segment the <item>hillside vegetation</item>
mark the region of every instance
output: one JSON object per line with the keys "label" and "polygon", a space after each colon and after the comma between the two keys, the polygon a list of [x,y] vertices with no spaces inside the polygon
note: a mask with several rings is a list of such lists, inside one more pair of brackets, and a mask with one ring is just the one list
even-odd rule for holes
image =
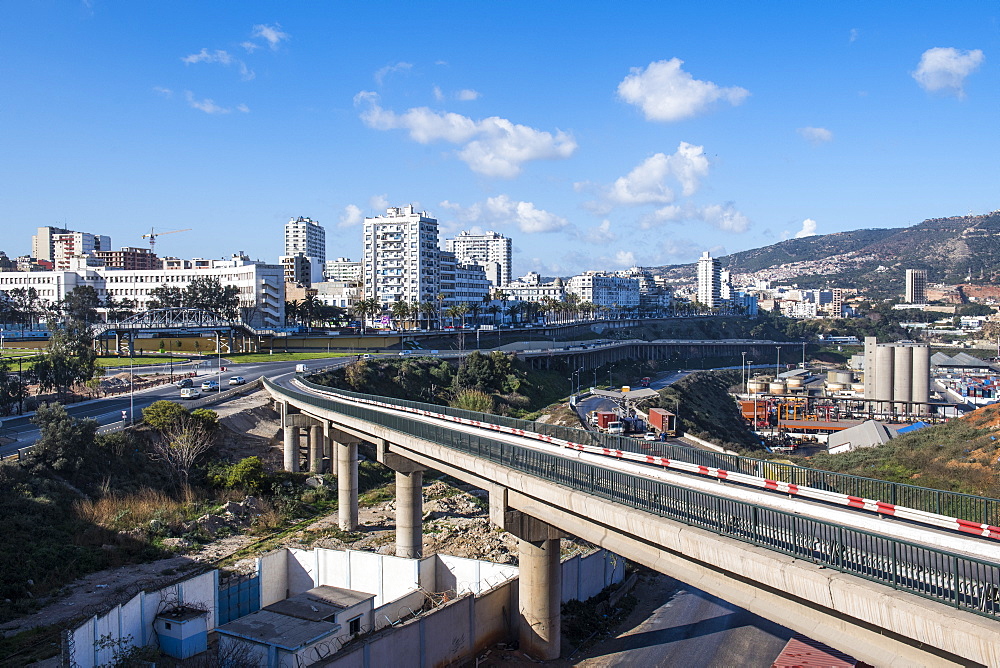
{"label": "hillside vegetation", "polygon": [[928,427],[898,437],[879,447],[862,449],[838,455],[819,454],[813,457],[805,464],[812,467],[927,487],[996,498],[1000,498],[1000,405],[995,404],[977,410],[963,418]]}

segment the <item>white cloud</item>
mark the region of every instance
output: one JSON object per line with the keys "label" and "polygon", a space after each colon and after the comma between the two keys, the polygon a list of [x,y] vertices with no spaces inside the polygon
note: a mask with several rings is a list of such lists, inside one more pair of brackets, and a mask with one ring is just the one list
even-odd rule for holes
{"label": "white cloud", "polygon": [[242,103],[236,106],[237,111],[239,111],[243,113],[247,113],[251,112],[247,104]]}
{"label": "white cloud", "polygon": [[239,70],[243,80],[248,81],[255,78],[255,73],[249,69],[245,62],[235,58],[225,50],[217,50],[210,52],[204,48],[198,53],[190,55],[180,58],[185,64],[210,63],[220,64],[225,66],[236,65]]}
{"label": "white cloud", "polygon": [[351,227],[359,225],[363,222],[364,218],[362,210],[357,206],[353,204],[349,204],[344,208],[344,212],[342,213],[338,222],[338,227],[342,228],[347,227]]}
{"label": "white cloud", "polygon": [[269,25],[263,24],[253,25],[251,36],[262,38],[267,41],[272,50],[276,50],[281,42],[288,39],[289,35],[281,30],[280,24]]}
{"label": "white cloud", "polygon": [[827,142],[832,141],[833,137],[833,133],[828,129],[820,127],[807,127],[797,128],[797,133],[813,145],[818,145]]}
{"label": "white cloud", "polygon": [[795,238],[802,238],[816,235],[817,224],[815,220],[808,218],[802,222],[802,228],[795,234]]}
{"label": "white cloud", "polygon": [[355,96],[355,103],[370,105],[360,116],[368,127],[379,130],[406,129],[413,140],[423,144],[443,141],[462,146],[457,154],[473,171],[488,176],[511,179],[521,173],[523,163],[534,160],[569,158],[578,146],[570,134],[558,131],[554,134],[514,123],[504,118],[492,117],[477,121],[466,116],[450,112],[437,112],[425,107],[413,108],[401,114],[382,108],[378,102],[378,94],[363,90]]}
{"label": "white cloud", "polygon": [[190,107],[200,110],[208,114],[227,114],[231,112],[231,109],[216,105],[213,100],[206,98],[202,100],[198,100],[191,91],[185,91],[185,97]]}
{"label": "white cloud", "polygon": [[851,43],[855,42],[858,38],[860,34],[858,28],[852,28],[849,33],[849,42]]}
{"label": "white cloud", "polygon": [[158,94],[164,97],[172,97],[173,91],[167,88],[159,86],[154,86],[152,90]]}
{"label": "white cloud", "polygon": [[369,205],[371,209],[380,212],[388,208],[389,204],[387,194],[373,195],[369,200]]}
{"label": "white cloud", "polygon": [[652,62],[645,68],[631,68],[631,72],[619,85],[617,91],[621,99],[642,109],[647,120],[669,122],[690,118],[707,112],[714,103],[721,100],[735,106],[741,104],[750,93],[742,87],[721,87],[712,82],[697,80],[681,68],[684,61],[677,58]]}
{"label": "white cloud", "polygon": [[446,200],[440,203],[440,206],[453,212],[457,219],[466,225],[478,225],[490,227],[499,227],[507,225],[515,225],[523,234],[533,234],[559,231],[571,225],[566,219],[537,207],[531,202],[514,200],[504,193],[495,197],[490,197],[484,202],[479,202],[467,207]]}
{"label": "white cloud", "polygon": [[934,47],[923,52],[917,69],[911,74],[921,87],[929,92],[940,92],[946,94],[953,94],[960,98],[965,96],[963,87],[965,78],[976,70],[985,59],[983,52],[979,49],[968,51],[952,48]]}
{"label": "white cloud", "polygon": [[444,94],[439,86],[433,86],[433,94],[436,101],[440,102],[444,100]]}
{"label": "white cloud", "polygon": [[613,262],[620,267],[627,268],[636,266],[636,261],[634,252],[630,251],[623,251],[619,250],[615,254]]}
{"label": "white cloud", "polygon": [[408,71],[412,69],[413,65],[407,62],[399,62],[394,64],[385,66],[377,70],[374,75],[374,79],[380,87],[383,83],[385,77],[392,73]]}
{"label": "white cloud", "polygon": [[611,243],[617,240],[618,236],[611,230],[611,221],[605,218],[600,224],[585,231],[583,235],[583,240],[589,243],[597,245],[603,245]]}
{"label": "white cloud", "polygon": [[715,204],[702,207],[696,211],[695,218],[712,225],[723,231],[739,233],[745,232],[748,228],[750,223],[749,219],[735,208],[731,202],[724,205]]}
{"label": "white cloud", "polygon": [[456,93],[456,99],[460,101],[474,101],[480,97],[480,93],[472,89],[462,89]]}
{"label": "white cloud", "polygon": [[673,179],[681,184],[683,196],[691,196],[698,188],[701,179],[708,175],[709,163],[702,146],[695,146],[686,142],[681,142],[676,152],[669,156],[663,153],[655,154],[630,171],[626,176],[619,177],[609,189],[606,197],[613,203],[626,205],[657,204],[665,204],[674,201],[675,193],[666,183],[667,179]]}
{"label": "white cloud", "polygon": [[260,46],[253,42],[249,41],[241,42],[240,46],[245,49],[248,53],[252,53],[257,50]]}

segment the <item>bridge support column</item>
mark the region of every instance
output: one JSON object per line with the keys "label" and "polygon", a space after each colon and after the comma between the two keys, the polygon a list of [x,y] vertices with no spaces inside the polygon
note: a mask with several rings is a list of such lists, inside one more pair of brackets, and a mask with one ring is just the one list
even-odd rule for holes
{"label": "bridge support column", "polygon": [[378,461],[396,472],[396,557],[417,558],[422,557],[422,488],[424,467],[413,461],[389,451],[390,444],[381,439],[377,439],[376,446]]}
{"label": "bridge support column", "polygon": [[298,472],[299,468],[299,427],[286,424],[283,428],[283,463],[285,471]]}
{"label": "bridge support column", "polygon": [[354,441],[348,441],[341,436],[337,436],[335,448],[337,457],[338,509],[338,518],[340,528],[345,531],[355,531],[359,526],[358,515],[358,443]]}
{"label": "bridge support column", "polygon": [[519,556],[519,621],[518,636],[520,649],[534,658],[547,661],[559,658],[561,645],[560,615],[561,609],[561,583],[560,538],[566,534],[556,528],[528,514],[518,511],[509,510],[506,504],[506,488],[490,489],[490,520],[518,538]]}
{"label": "bridge support column", "polygon": [[324,431],[322,425],[315,424],[309,427],[309,469],[311,473],[318,474],[323,473],[323,456],[325,445]]}

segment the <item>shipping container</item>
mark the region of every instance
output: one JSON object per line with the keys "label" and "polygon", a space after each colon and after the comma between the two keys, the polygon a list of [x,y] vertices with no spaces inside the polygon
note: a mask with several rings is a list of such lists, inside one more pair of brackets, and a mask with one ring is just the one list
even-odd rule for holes
{"label": "shipping container", "polygon": [[659,431],[664,432],[670,435],[676,435],[677,428],[676,417],[673,413],[660,408],[650,408],[648,415],[648,420],[650,427],[654,428]]}
{"label": "shipping container", "polygon": [[599,411],[597,414],[597,424],[600,429],[605,430],[608,428],[609,423],[619,420],[616,413],[607,411]]}

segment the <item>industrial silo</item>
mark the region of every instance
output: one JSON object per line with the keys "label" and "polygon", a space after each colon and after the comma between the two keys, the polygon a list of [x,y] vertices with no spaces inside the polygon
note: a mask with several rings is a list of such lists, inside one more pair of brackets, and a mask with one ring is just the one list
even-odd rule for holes
{"label": "industrial silo", "polygon": [[895,410],[902,413],[908,412],[911,399],[912,383],[912,347],[908,345],[894,345],[893,350],[893,385],[892,390]]}
{"label": "industrial silo", "polygon": [[927,408],[926,404],[930,399],[929,389],[930,367],[930,353],[928,344],[920,344],[913,347],[912,360],[912,381],[911,400],[918,403],[913,407],[914,413],[927,414]]}
{"label": "industrial silo", "polygon": [[893,398],[894,366],[894,350],[891,345],[881,344],[876,347],[875,362],[875,399],[879,401],[877,409],[881,411],[890,411],[890,403]]}

